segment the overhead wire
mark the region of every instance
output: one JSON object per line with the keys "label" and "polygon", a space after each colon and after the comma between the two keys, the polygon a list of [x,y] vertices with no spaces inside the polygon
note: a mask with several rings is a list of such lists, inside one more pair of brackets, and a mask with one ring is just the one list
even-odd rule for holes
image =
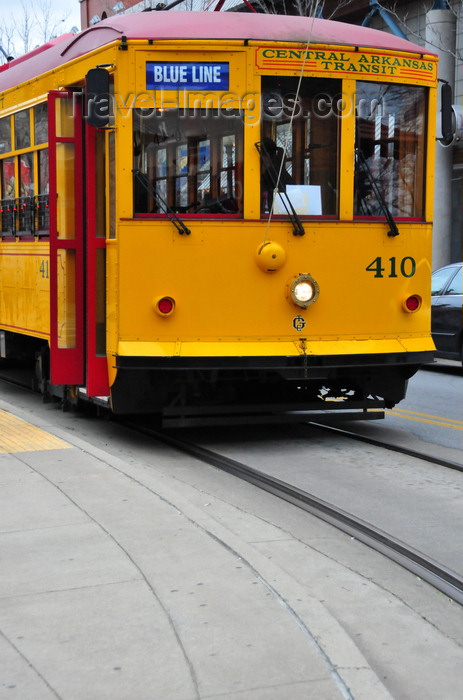
{"label": "overhead wire", "polygon": [[264,239],[262,247],[265,246],[268,240],[269,232],[276,199],[279,193],[279,186],[288,148],[289,140],[292,133],[292,129],[298,103],[302,82],[304,75],[307,58],[308,50],[310,46],[313,30],[313,23],[317,16],[320,0],[316,0],[313,9],[313,13],[311,17],[312,21],[309,26],[308,35],[305,46],[306,49],[300,71],[296,91],[295,98],[293,101],[293,105],[289,122],[289,127],[286,133],[283,148],[283,152],[280,163],[271,204],[269,211]]}

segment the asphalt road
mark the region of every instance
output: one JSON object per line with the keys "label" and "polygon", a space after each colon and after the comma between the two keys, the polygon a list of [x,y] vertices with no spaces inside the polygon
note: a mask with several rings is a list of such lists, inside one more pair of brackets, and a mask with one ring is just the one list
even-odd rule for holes
{"label": "asphalt road", "polygon": [[420,371],[410,380],[406,398],[391,411],[388,411],[384,422],[385,426],[399,429],[405,431],[423,441],[447,448],[462,450],[463,446],[463,373],[457,363],[449,363],[433,369]]}

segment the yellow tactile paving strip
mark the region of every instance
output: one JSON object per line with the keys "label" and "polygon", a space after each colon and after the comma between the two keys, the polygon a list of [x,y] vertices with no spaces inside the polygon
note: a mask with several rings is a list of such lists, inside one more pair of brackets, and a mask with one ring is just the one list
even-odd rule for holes
{"label": "yellow tactile paving strip", "polygon": [[0,453],[12,453],[28,451],[50,450],[55,449],[67,449],[73,447],[70,444],[25,421],[18,418],[5,411],[0,410]]}

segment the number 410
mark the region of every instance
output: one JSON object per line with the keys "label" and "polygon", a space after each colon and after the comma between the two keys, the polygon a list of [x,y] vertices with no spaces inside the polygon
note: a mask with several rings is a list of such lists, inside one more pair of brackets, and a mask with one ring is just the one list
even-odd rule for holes
{"label": "number 410", "polygon": [[382,278],[386,276],[392,278],[398,277],[400,275],[408,278],[413,276],[416,271],[416,262],[414,258],[407,256],[398,261],[396,257],[392,257],[385,261],[384,266],[382,257],[375,258],[365,269],[370,272],[375,272],[374,276],[378,278]]}
{"label": "number 410", "polygon": [[47,260],[42,260],[41,262],[40,269],[40,273],[42,278],[44,278],[48,279],[49,277],[49,261]]}

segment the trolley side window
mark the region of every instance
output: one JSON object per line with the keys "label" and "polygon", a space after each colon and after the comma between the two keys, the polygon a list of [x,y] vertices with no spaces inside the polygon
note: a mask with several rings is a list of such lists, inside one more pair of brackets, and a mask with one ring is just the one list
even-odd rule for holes
{"label": "trolley side window", "polygon": [[[339,121],[336,107],[341,96],[341,80],[305,78],[299,83],[299,78],[279,77],[262,77],[262,140],[260,145],[261,161],[261,213],[266,215],[276,187],[290,197],[294,207],[299,214],[334,216],[338,214],[339,148]],[[275,203],[274,212],[283,214]]]}
{"label": "trolley side window", "polygon": [[35,145],[47,143],[48,139],[48,107],[47,103],[41,103],[34,108],[34,141]]}
{"label": "trolley side window", "polygon": [[29,152],[22,154],[19,159],[19,187],[20,197],[24,198],[33,196],[34,192],[34,176],[33,157],[33,153]]}
{"label": "trolley side window", "polygon": [[14,114],[15,149],[18,150],[30,147],[31,143],[30,116],[29,110],[24,110]]}
{"label": "trolley side window", "polygon": [[165,213],[168,207],[177,213],[227,215],[239,215],[242,211],[243,139],[243,120],[237,111],[229,110],[225,112],[209,109],[167,109],[162,112],[150,110],[136,109],[134,113],[134,171],[143,174],[143,178],[134,177],[134,214]]}
{"label": "trolley side window", "polygon": [[6,157],[0,159],[1,194],[0,199],[0,236],[27,238],[33,236],[49,236],[49,216],[48,201],[49,197],[48,170],[48,155],[47,142],[48,138],[47,109],[46,103],[40,103],[33,108],[19,111],[10,117],[0,118],[0,154],[7,153]]}
{"label": "trolley side window", "polygon": [[10,117],[5,117],[0,119],[0,154],[8,153],[11,149],[11,122]]}
{"label": "trolley side window", "polygon": [[407,85],[370,83],[359,81],[357,85],[356,106],[356,156],[354,213],[358,216],[383,217],[385,204],[393,217],[422,218],[424,214],[425,138],[426,123],[425,118],[426,97],[425,88]]}
{"label": "trolley side window", "polygon": [[2,199],[14,198],[15,194],[15,165],[14,158],[6,158],[1,161],[2,179]]}

